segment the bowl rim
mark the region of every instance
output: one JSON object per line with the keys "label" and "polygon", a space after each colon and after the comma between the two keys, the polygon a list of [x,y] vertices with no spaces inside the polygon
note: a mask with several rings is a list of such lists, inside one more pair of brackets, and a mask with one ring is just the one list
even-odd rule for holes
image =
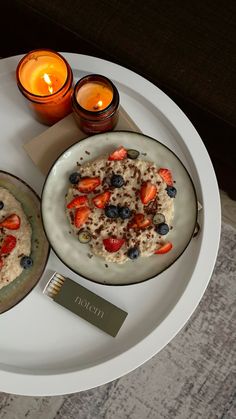
{"label": "bowl rim", "polygon": [[[47,174],[43,185],[40,204],[41,206],[41,210],[42,222],[45,234],[50,245],[52,249],[60,261],[69,269],[74,273],[91,282],[101,285],[110,287],[112,286],[116,287],[138,285],[150,280],[158,276],[165,271],[171,267],[181,256],[185,251],[190,243],[193,237],[198,218],[198,202],[196,190],[191,176],[179,157],[167,146],[158,140],[148,135],[144,134],[140,132],[124,130],[115,130],[91,135],[79,140],[65,149],[57,158],[52,164]],[[144,280],[136,282],[119,284],[106,283],[100,282],[90,278],[83,274],[70,267],[57,252],[51,243],[49,238],[44,224],[43,207],[43,199],[44,193],[48,179],[51,173],[54,166],[66,152],[76,146],[83,141],[97,136],[109,134],[112,134],[119,133],[133,134],[148,138],[153,141],[158,143],[172,153],[184,168],[187,175],[190,181],[194,193],[195,201],[195,221],[193,226],[192,233],[184,248],[181,252],[171,263],[156,274],[144,279]]]}
{"label": "bowl rim", "polygon": [[[14,308],[28,296],[33,290],[36,286],[40,280],[46,268],[48,261],[51,249],[51,246],[47,236],[46,237],[46,233],[45,236],[47,240],[48,247],[47,254],[45,259],[45,263],[43,265],[41,269],[41,274],[40,274],[38,279],[30,290],[19,300],[13,305],[5,310],[0,312],[0,316],[5,313]],[[24,185],[35,195],[39,202],[40,213],[41,211],[41,199],[40,197],[32,187],[26,182],[19,177],[7,171],[1,170],[0,171],[0,177],[2,172],[3,174],[14,178],[18,181]],[[45,233],[44,227],[42,221],[42,225],[44,233]]]}

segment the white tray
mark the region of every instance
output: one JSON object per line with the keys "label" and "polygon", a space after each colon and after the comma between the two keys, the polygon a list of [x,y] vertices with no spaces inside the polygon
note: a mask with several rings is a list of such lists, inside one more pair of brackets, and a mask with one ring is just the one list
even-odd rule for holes
{"label": "white tray", "polygon": [[[73,69],[75,80],[89,73],[100,73],[112,79],[120,92],[121,104],[144,133],[158,139],[169,147],[178,155],[189,171],[194,181],[199,201],[203,203],[200,222],[202,227],[200,235],[190,243],[187,249],[177,262],[157,278],[141,284],[123,287],[107,287],[89,282],[73,273],[62,264],[52,252],[42,279],[34,290],[23,301],[8,312],[0,315],[0,391],[26,395],[57,395],[85,390],[108,382],[136,368],[162,349],[186,323],[201,299],[210,278],[216,259],[220,235],[220,202],[216,178],[207,152],[197,132],[184,114],[162,91],[140,76],[122,67],[96,58],[75,54],[63,53]],[[27,182],[40,194],[44,178],[24,151],[22,145],[47,128],[36,122],[28,112],[24,99],[18,91],[15,80],[15,69],[21,56],[0,60],[0,107],[1,141],[0,168],[15,174]],[[116,338],[112,338],[53,302],[41,293],[51,273],[55,270],[73,279],[103,297],[127,311],[129,315]]]}

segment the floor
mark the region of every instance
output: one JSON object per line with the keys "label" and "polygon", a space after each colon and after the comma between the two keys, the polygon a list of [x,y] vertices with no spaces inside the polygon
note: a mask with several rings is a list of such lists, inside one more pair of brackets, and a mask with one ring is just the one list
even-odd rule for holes
{"label": "floor", "polygon": [[185,326],[166,347],[142,366],[114,381],[90,390],[63,396],[46,397],[29,397],[6,394],[0,392],[0,419],[58,419],[190,419],[236,419],[236,399],[235,395],[236,375],[235,353],[236,341],[235,307],[236,285],[236,202],[229,199],[227,195],[221,191],[221,197],[223,218],[220,248],[212,277],[207,289],[199,305]]}
{"label": "floor", "polygon": [[236,228],[236,201],[231,200],[225,192],[221,190],[220,193],[221,202],[222,212],[222,220],[227,223],[231,225],[235,228]]}

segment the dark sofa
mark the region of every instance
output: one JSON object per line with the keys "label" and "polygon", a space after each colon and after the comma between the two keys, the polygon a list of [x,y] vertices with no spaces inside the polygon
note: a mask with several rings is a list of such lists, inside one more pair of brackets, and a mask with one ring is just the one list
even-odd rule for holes
{"label": "dark sofa", "polygon": [[211,157],[217,176],[220,187],[229,193],[230,197],[236,200],[236,142],[235,133],[236,97],[235,93],[236,79],[236,33],[235,28],[236,2],[232,0],[201,0],[197,1],[185,0],[149,0],[145,1],[129,0],[10,0],[1,4],[1,24],[2,40],[0,48],[0,56],[5,57],[26,52],[32,49],[43,47],[51,48],[60,51],[76,52],[95,56],[113,61],[135,71],[148,79],[170,96],[183,110],[195,126],[203,140]]}

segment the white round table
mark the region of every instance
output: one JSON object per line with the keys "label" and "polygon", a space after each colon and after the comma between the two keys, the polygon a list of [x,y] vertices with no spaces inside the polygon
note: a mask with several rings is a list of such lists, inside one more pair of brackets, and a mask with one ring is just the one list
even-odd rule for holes
{"label": "white round table", "polygon": [[[67,269],[52,252],[44,274],[36,287],[24,300],[9,311],[0,316],[0,391],[25,395],[56,395],[86,390],[105,383],[125,374],[139,366],[161,350],[181,329],[192,314],[202,297],[212,274],[217,255],[220,236],[221,218],[219,192],[214,171],[206,150],[197,132],[184,114],[169,97],[151,83],[133,72],[107,61],[87,56],[68,53],[62,53],[71,65],[75,80],[89,73],[100,73],[113,80],[119,90],[122,105],[143,133],[157,139],[168,146],[177,154],[191,174],[199,200],[203,205],[199,219],[201,226],[201,231],[197,238],[192,240],[189,246],[177,262],[155,279],[135,286],[120,287],[108,287],[87,281]],[[0,168],[16,175],[28,183],[37,193],[41,193],[44,177],[34,165],[21,146],[48,128],[35,121],[28,111],[26,104],[16,85],[15,78],[15,70],[21,56],[0,60],[0,80],[1,140]],[[128,317],[116,338],[111,337],[59,306],[42,294],[43,288],[54,270],[73,279],[94,292],[128,311]]]}

